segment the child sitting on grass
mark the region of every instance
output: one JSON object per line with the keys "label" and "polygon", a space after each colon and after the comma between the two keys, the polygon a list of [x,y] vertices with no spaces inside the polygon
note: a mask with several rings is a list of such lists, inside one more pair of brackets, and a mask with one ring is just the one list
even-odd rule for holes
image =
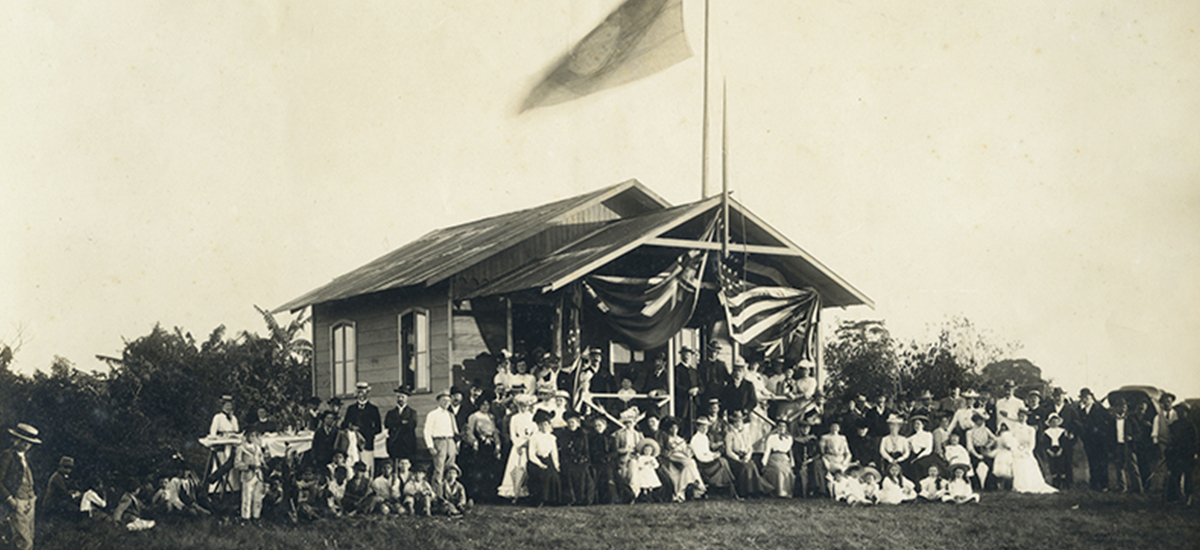
{"label": "child sitting on grass", "polygon": [[101,519],[107,516],[104,511],[107,505],[105,488],[102,479],[98,477],[92,477],[87,485],[89,488],[82,494],[80,505],[80,511],[91,519]]}
{"label": "child sitting on grass", "polygon": [[951,467],[952,477],[946,494],[943,498],[943,502],[951,502],[959,504],[970,502],[979,503],[980,497],[978,494],[974,493],[970,482],[967,480],[966,475],[970,468],[969,464],[958,463]]}
{"label": "child sitting on grass", "polygon": [[395,477],[393,474],[393,468],[391,462],[384,462],[380,468],[379,474],[371,483],[371,490],[378,501],[378,511],[385,515],[397,511],[399,507],[398,502],[399,494],[395,489]]}
{"label": "child sitting on grass", "polygon": [[882,504],[898,504],[915,500],[917,497],[915,486],[912,481],[903,476],[900,464],[894,462],[889,465],[887,470],[888,474],[882,481],[882,485],[878,494],[878,502]]}
{"label": "child sitting on grass", "polygon": [[831,473],[830,486],[833,498],[838,501],[852,505],[867,504],[863,485],[858,476],[861,474],[861,466],[854,465],[846,470],[837,470]]}
{"label": "child sitting on grass", "polygon": [[311,521],[320,517],[322,507],[320,503],[321,485],[314,472],[311,468],[307,468],[301,473],[301,478],[297,485],[297,496],[296,505],[297,517],[299,521]]}
{"label": "child sitting on grass", "polygon": [[940,471],[937,465],[929,465],[927,472],[927,476],[920,481],[919,488],[920,492],[919,495],[922,500],[933,502],[940,502],[946,494],[948,494],[946,481],[940,475]]}
{"label": "child sitting on grass", "polygon": [[354,477],[347,482],[342,503],[343,511],[349,515],[374,513],[379,501],[371,490],[371,483],[366,464],[360,461],[354,464]]}
{"label": "child sitting on grass", "polygon": [[343,466],[338,466],[334,471],[333,477],[327,481],[325,493],[326,499],[326,505],[330,514],[335,517],[340,517],[343,513],[342,508],[342,504],[345,493],[347,481],[347,469]]}
{"label": "child sitting on grass", "polygon": [[426,473],[424,469],[414,469],[413,476],[405,485],[403,506],[407,514],[414,515],[419,511],[423,516],[431,516],[431,505],[434,494],[432,488],[426,479]]}
{"label": "child sitting on grass", "polygon": [[875,504],[879,502],[880,481],[881,479],[880,473],[874,467],[868,466],[861,471],[860,479],[864,504]]}
{"label": "child sitting on grass", "polygon": [[441,496],[438,500],[440,510],[452,517],[457,517],[469,510],[473,503],[467,496],[464,485],[458,480],[461,472],[457,465],[449,464],[445,472],[442,485]]}

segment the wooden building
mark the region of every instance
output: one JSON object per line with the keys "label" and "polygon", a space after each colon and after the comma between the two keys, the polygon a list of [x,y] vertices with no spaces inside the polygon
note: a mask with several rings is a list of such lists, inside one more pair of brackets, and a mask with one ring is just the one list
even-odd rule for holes
{"label": "wooden building", "polygon": [[[394,388],[402,384],[413,390],[411,404],[421,415],[432,408],[437,391],[478,380],[490,384],[497,354],[503,349],[529,352],[537,348],[561,353],[564,340],[563,303],[572,284],[592,274],[650,276],[688,250],[720,250],[720,242],[700,240],[722,208],[719,196],[675,207],[634,180],[537,207],[436,230],[283,305],[277,311],[312,308],[314,354],[313,371],[314,394],[323,397],[351,395],[358,380],[372,384],[372,399],[384,411],[392,406]],[[741,205],[730,200],[730,253],[743,255],[745,279],[764,284],[815,289],[824,308],[872,304],[871,300]],[[662,348],[672,355],[681,344],[698,348],[719,330],[715,287],[706,285],[700,296],[696,317]],[[579,337],[585,347],[600,347],[611,364],[636,364],[647,350],[634,349],[585,312]]]}

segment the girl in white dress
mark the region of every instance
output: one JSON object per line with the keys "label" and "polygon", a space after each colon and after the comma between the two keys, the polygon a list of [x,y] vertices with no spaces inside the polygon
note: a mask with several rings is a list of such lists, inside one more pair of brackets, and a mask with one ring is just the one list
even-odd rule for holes
{"label": "girl in white dress", "polygon": [[638,498],[649,493],[662,486],[657,473],[659,446],[655,440],[647,438],[642,440],[637,446],[637,453],[632,462],[632,472],[630,484],[635,497],[629,503],[634,504]]}
{"label": "girl in white dress", "polygon": [[1013,477],[1014,451],[1017,447],[1017,442],[1009,424],[1000,423],[997,438],[997,445],[993,463],[993,473],[997,479],[997,487],[1006,490],[1012,488]]}

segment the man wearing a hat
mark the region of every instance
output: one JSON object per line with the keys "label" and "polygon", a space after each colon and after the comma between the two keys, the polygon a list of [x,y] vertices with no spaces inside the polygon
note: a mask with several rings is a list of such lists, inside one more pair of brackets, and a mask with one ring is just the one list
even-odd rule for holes
{"label": "man wearing a hat", "polygon": [[59,462],[58,468],[48,481],[47,489],[41,500],[41,505],[44,516],[70,520],[79,518],[79,498],[82,494],[74,488],[71,478],[75,465],[74,458],[67,456],[62,456]]}
{"label": "man wearing a hat", "polygon": [[445,469],[449,464],[454,464],[457,454],[457,446],[456,442],[457,430],[456,420],[450,411],[451,399],[450,392],[444,390],[437,395],[437,407],[430,411],[426,416],[423,429],[425,443],[432,457],[433,465],[430,483],[439,496]]}
{"label": "man wearing a hat", "polygon": [[411,462],[415,457],[417,446],[417,438],[416,434],[417,418],[415,410],[406,404],[411,392],[406,388],[402,386],[395,388],[396,406],[387,412],[384,424],[388,432],[386,444],[388,456],[394,463],[402,459],[407,459]]}
{"label": "man wearing a hat", "polygon": [[377,407],[368,401],[370,390],[369,384],[360,381],[356,385],[356,402],[348,407],[345,413],[342,425],[343,429],[352,424],[356,425],[363,440],[363,446],[360,456],[361,461],[367,465],[367,474],[373,477],[375,437],[381,432],[381,416]]}
{"label": "man wearing a hat", "polygon": [[719,340],[710,340],[707,349],[707,358],[700,363],[698,370],[703,388],[701,393],[707,398],[720,397],[723,389],[729,382],[731,377],[731,370],[722,359],[723,348]]}
{"label": "man wearing a hat", "polygon": [[19,550],[32,549],[34,537],[35,496],[32,475],[27,455],[32,445],[41,443],[37,436],[39,430],[27,424],[21,423],[7,431],[15,438],[12,447],[0,453],[0,498],[8,515],[9,530],[13,546]]}

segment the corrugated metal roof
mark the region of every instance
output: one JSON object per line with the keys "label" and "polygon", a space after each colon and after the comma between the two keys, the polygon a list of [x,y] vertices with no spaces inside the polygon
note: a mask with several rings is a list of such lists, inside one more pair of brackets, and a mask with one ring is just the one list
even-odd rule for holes
{"label": "corrugated metal roof", "polygon": [[719,197],[712,197],[698,202],[671,208],[667,210],[609,223],[591,234],[541,259],[531,263],[461,298],[468,298],[503,294],[527,289],[540,288],[562,281],[569,282],[617,258],[648,240],[658,236],[686,221],[709,210],[713,210],[719,203]]}
{"label": "corrugated metal roof", "polygon": [[636,195],[639,202],[664,208],[670,205],[634,179],[606,188],[536,207],[509,213],[434,231],[406,245],[333,280],[329,283],[276,308],[276,312],[300,309],[310,305],[402,287],[422,284],[431,285],[496,254],[537,234],[556,221],[578,210],[625,193]]}

